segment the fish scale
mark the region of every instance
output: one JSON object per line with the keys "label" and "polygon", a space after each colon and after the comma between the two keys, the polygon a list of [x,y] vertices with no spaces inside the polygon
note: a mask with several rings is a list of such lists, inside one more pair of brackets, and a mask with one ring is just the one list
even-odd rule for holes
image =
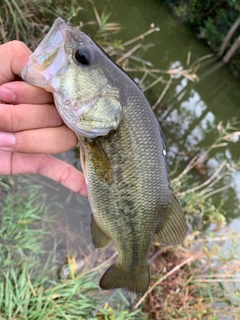
{"label": "fish scale", "polygon": [[21,75],[24,80],[34,85],[39,86],[53,93],[55,103],[58,111],[63,120],[76,134],[79,140],[82,166],[86,180],[89,199],[92,210],[91,230],[93,244],[96,250],[104,249],[113,241],[118,251],[118,260],[105,272],[100,281],[100,287],[104,289],[125,288],[136,293],[143,293],[148,289],[150,278],[148,260],[148,254],[154,235],[162,245],[176,245],[182,242],[186,236],[187,228],[184,214],[170,186],[167,170],[165,145],[159,124],[150,106],[143,93],[133,80],[109,58],[107,54],[88,36],[79,30],[72,28],[59,17],[48,33],[31,56]]}
{"label": "fish scale", "polygon": [[[117,190],[122,189],[122,184],[128,183],[128,188],[130,196],[130,200],[133,204],[132,211],[126,204],[128,197],[124,196],[120,202],[124,210],[123,215],[124,222],[122,227],[130,226],[129,230],[134,234],[134,242],[128,241],[129,233],[128,233],[125,241],[121,241],[118,249],[122,263],[126,269],[134,265],[137,269],[137,260],[140,264],[146,263],[148,251],[159,217],[159,196],[162,182],[166,176],[165,172],[159,163],[164,163],[164,159],[161,151],[161,142],[159,133],[155,135],[151,131],[159,130],[154,114],[149,115],[148,110],[145,106],[145,97],[142,101],[138,98],[128,102],[129,105],[124,106],[124,120],[128,125],[118,129],[118,133],[112,136],[114,141],[109,141],[105,138],[102,138],[101,144],[105,152],[113,166],[117,163],[125,173],[125,177],[117,176],[113,182],[116,186],[112,185],[108,187],[113,203],[118,203],[122,193]],[[91,177],[94,179],[89,183],[92,187],[91,194],[96,195],[92,202],[103,204],[100,210],[102,213],[100,220],[102,220],[104,225],[110,221],[112,222],[108,229],[112,230],[110,237],[113,238],[115,243],[119,242],[116,236],[117,232],[121,233],[115,219],[109,219],[106,213],[108,209],[109,203],[101,200],[102,196],[101,192],[107,192],[99,187],[99,183],[93,174]],[[142,126],[141,119],[146,117],[153,127],[146,126]],[[92,168],[86,171],[86,175],[90,177],[90,172],[96,170]],[[148,146],[148,160],[146,163],[146,146]],[[138,250],[133,250],[135,241],[138,245]],[[122,160],[119,164],[119,152],[121,155]],[[162,199],[167,199],[165,191]],[[155,169],[155,176],[152,175],[152,169]],[[156,141],[152,141],[151,138],[156,136]],[[133,253],[126,256],[126,252]],[[130,132],[126,134],[127,127]],[[133,140],[135,136],[138,141]],[[115,209],[114,216],[118,209]],[[144,228],[144,233],[140,231]],[[133,149],[132,153],[128,152]],[[123,239],[121,234],[121,240]]]}

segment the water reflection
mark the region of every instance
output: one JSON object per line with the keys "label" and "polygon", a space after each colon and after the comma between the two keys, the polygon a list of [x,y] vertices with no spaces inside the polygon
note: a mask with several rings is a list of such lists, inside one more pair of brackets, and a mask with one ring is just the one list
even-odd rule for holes
{"label": "water reflection", "polygon": [[[216,140],[218,136],[217,124],[221,121],[225,122],[240,114],[235,112],[238,106],[239,93],[237,91],[237,86],[232,78],[226,72],[226,70],[217,70],[213,77],[219,77],[220,81],[214,82],[211,76],[203,78],[204,84],[202,84],[201,75],[199,84],[192,84],[186,79],[182,79],[181,82],[169,90],[168,95],[169,103],[168,107],[170,110],[164,111],[159,117],[174,124],[180,124],[177,131],[169,125],[166,129],[166,135],[171,136],[171,141],[174,142],[175,151],[172,155],[171,163],[174,163],[177,158],[172,156],[178,152],[187,152],[196,150],[200,150],[204,147],[206,148]],[[234,143],[229,143],[227,147],[217,149],[210,153],[210,158],[206,163],[208,172],[210,175],[226,158],[234,168],[239,158],[239,152],[235,152],[239,149],[239,142]],[[239,172],[235,170],[232,173],[232,189],[215,196],[215,201],[218,202],[223,199],[226,201],[225,208],[229,217],[239,216],[239,201],[240,197],[239,189],[240,187]],[[231,100],[225,105],[225,99]],[[231,204],[229,208],[230,202],[228,196],[232,199]],[[234,95],[231,95],[234,89],[236,90]],[[175,99],[169,98],[173,95]],[[208,89],[205,88],[208,84]],[[219,98],[220,94],[221,100]],[[229,181],[224,182],[229,183]]]}

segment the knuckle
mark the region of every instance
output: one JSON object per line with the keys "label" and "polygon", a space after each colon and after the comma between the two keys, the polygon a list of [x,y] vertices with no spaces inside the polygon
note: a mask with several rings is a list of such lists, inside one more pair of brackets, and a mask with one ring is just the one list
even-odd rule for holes
{"label": "knuckle", "polygon": [[39,149],[41,150],[43,144],[41,140],[39,142],[39,138],[34,134],[32,134],[31,137],[31,150],[29,151],[35,152]]}
{"label": "knuckle", "polygon": [[39,150],[41,151],[41,142],[39,138],[34,132],[30,131],[21,131],[16,134],[17,138],[16,137],[16,142],[15,149],[14,147],[15,152],[20,152],[33,154],[34,153],[40,153]]}
{"label": "knuckle", "polygon": [[11,132],[15,132],[19,130],[20,126],[20,120],[18,114],[15,112],[6,112],[5,116],[4,114],[6,130]]}
{"label": "knuckle", "polygon": [[59,183],[63,185],[66,185],[67,182],[71,176],[74,168],[73,167],[69,165],[69,166],[65,168],[59,177]]}

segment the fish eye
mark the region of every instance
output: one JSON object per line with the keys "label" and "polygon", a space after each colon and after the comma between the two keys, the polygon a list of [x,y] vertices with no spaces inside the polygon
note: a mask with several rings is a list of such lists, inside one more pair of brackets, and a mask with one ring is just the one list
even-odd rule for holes
{"label": "fish eye", "polygon": [[89,51],[85,48],[80,48],[76,50],[75,54],[75,58],[78,64],[80,64],[84,66],[88,66],[90,63],[91,58],[90,60],[90,58],[91,56]]}

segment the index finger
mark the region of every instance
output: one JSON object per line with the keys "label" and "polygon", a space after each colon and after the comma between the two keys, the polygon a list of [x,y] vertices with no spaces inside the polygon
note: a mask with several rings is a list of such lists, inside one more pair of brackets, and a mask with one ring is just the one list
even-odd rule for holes
{"label": "index finger", "polygon": [[23,43],[15,40],[10,42],[0,45],[0,62],[1,60],[0,69],[0,85],[4,83],[9,82],[15,80],[24,66],[27,62],[31,53],[32,53],[30,49]]}
{"label": "index finger", "polygon": [[53,103],[53,97],[51,93],[44,90],[44,89],[34,86],[23,81],[14,81],[6,83],[0,86],[0,101],[4,101],[5,103],[14,104],[46,104]]}

